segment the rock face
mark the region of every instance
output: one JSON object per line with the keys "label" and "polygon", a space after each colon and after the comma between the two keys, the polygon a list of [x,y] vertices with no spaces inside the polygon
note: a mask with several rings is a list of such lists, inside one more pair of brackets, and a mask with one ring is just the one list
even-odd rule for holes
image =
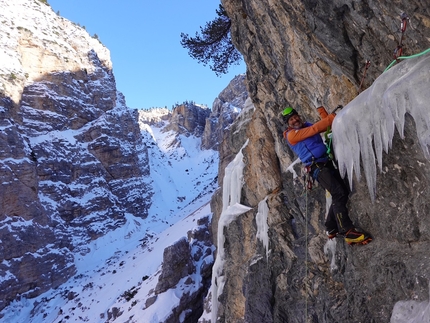
{"label": "rock face", "polygon": [[223,137],[226,136],[226,132],[228,132],[231,125],[245,105],[245,102],[248,97],[245,81],[245,75],[237,75],[218,96],[214,101],[211,113],[209,117],[206,121],[205,130],[202,139],[202,148],[209,149],[217,149],[222,141]]}
{"label": "rock face", "polygon": [[[179,306],[173,309],[171,316],[163,322],[197,322],[203,311],[204,298],[207,294],[211,280],[211,271],[214,257],[213,256],[214,249],[210,227],[211,223],[209,217],[198,219],[198,228],[188,232],[188,239],[184,238],[164,250],[162,270],[158,283],[154,291],[154,297],[172,288],[179,288],[190,291],[183,294]],[[148,308],[151,304],[146,304]]]}
{"label": "rock face", "polygon": [[191,134],[199,137],[203,134],[206,121],[210,113],[209,108],[197,106],[191,103],[185,103],[175,107],[172,112],[170,119],[169,125],[164,129],[167,131],[172,130],[179,134]]}
{"label": "rock face", "polygon": [[162,293],[175,286],[180,280],[182,278],[192,274],[193,270],[193,266],[191,256],[191,252],[190,247],[187,240],[185,238],[180,240],[173,245],[168,247],[164,250],[163,259],[163,269],[158,282],[155,292],[158,294]]}
{"label": "rock face", "polygon": [[125,222],[125,213],[146,218],[152,190],[146,179],[149,173],[146,148],[143,144],[136,113],[128,109],[121,93],[117,92],[108,50],[97,40],[89,36],[83,29],[56,15],[49,6],[40,1],[20,1],[2,2],[0,6],[2,25],[0,32],[2,55],[0,66],[0,179],[0,273],[7,273],[1,281],[0,310],[18,295],[29,297],[35,296],[64,282],[75,273],[72,251],[86,253],[85,244]]}
{"label": "rock face", "polygon": [[[402,300],[428,301],[430,268],[425,254],[429,247],[429,161],[425,159],[417,140],[413,121],[409,118],[403,141],[396,134],[390,153],[384,156],[383,172],[377,175],[377,197],[372,204],[365,183],[355,181],[350,203],[351,217],[359,226],[373,234],[375,240],[367,246],[351,247],[340,240],[327,245],[323,224],[326,203],[324,193],[319,187],[304,196],[301,183],[296,182],[287,168],[296,158],[282,141],[284,126],[279,112],[287,105],[292,105],[310,121],[317,121],[316,107],[321,104],[331,110],[339,104],[345,105],[355,97],[360,89],[366,59],[372,62],[363,82],[363,88],[367,88],[393,60],[392,51],[397,47],[400,34],[400,15],[403,11],[411,18],[403,42],[403,55],[418,53],[430,47],[430,6],[418,1],[405,1],[401,3],[348,1],[344,2],[286,1],[250,1],[224,0],[223,4],[232,20],[231,34],[247,65],[247,85],[254,107],[245,124],[237,119],[233,127],[240,128],[222,141],[234,143],[226,146],[219,159],[235,155],[248,138],[248,144],[243,150],[245,165],[241,203],[254,209],[240,216],[224,228],[224,252],[227,258],[223,269],[226,279],[217,310],[217,322],[379,322],[389,322],[395,303]],[[257,236],[256,222],[257,204],[266,198],[269,209],[268,221],[269,255]],[[212,201],[214,235],[222,208],[221,195],[219,191]]]}

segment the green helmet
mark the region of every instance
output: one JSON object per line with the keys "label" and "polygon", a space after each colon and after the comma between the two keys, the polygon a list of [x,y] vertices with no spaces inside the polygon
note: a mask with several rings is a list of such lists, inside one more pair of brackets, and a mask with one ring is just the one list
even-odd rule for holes
{"label": "green helmet", "polygon": [[286,107],[282,112],[283,117],[285,122],[288,123],[289,118],[293,116],[294,115],[298,115],[298,112],[294,109],[291,107]]}

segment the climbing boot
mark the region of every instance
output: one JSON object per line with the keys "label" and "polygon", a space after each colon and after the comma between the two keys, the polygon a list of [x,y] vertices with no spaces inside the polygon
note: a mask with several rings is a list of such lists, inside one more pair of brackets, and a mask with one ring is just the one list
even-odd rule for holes
{"label": "climbing boot", "polygon": [[326,233],[328,237],[328,239],[332,240],[333,239],[339,234],[337,233],[339,233],[337,228],[335,229],[333,229],[326,231]]}
{"label": "climbing boot", "polygon": [[361,232],[356,229],[357,228],[353,228],[349,230],[344,235],[345,242],[346,241],[349,245],[353,245],[357,244],[361,245],[365,245],[372,241],[372,239],[370,235],[364,232]]}

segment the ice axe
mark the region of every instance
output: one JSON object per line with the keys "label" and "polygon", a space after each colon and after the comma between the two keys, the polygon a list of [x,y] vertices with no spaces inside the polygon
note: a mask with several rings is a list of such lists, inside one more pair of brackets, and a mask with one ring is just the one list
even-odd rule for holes
{"label": "ice axe", "polygon": [[343,107],[343,105],[338,105],[334,110],[332,113],[336,113],[336,111],[342,109]]}
{"label": "ice axe", "polygon": [[[326,152],[330,159],[333,160],[334,158],[334,156],[332,150],[332,133],[331,126],[329,126],[326,131],[324,135],[325,139],[326,146],[327,148],[327,152]],[[343,105],[338,105],[333,111],[332,113],[337,113],[335,112],[343,108]]]}

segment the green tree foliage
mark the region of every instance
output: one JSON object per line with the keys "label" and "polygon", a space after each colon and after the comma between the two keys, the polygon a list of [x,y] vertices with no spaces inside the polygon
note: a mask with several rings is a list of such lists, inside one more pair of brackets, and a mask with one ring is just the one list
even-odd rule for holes
{"label": "green tree foliage", "polygon": [[211,70],[215,72],[217,76],[227,73],[229,66],[240,63],[241,55],[232,43],[230,33],[231,21],[221,3],[218,10],[216,10],[217,16],[213,21],[206,23],[204,28],[200,27],[201,36],[197,31],[195,37],[191,37],[187,34],[181,33],[181,45],[185,48],[189,50],[189,54],[192,58],[196,59],[205,66],[212,62],[209,66]]}

